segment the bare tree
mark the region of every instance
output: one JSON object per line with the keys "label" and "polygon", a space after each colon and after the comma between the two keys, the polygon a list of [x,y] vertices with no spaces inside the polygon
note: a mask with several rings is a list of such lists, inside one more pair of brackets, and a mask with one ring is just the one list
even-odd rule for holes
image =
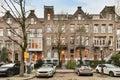
{"label": "bare tree", "polygon": [[[13,16],[13,18],[15,21],[16,22],[19,24],[19,27],[21,31],[21,34],[17,33],[13,27],[11,27],[13,26],[7,23],[5,24],[9,25],[10,32],[17,36],[22,42],[22,43],[14,39],[13,37],[9,36],[8,37],[10,40],[16,43],[20,46],[21,50],[21,54],[19,55],[21,55],[20,64],[20,76],[24,76],[24,52],[26,51],[27,45],[27,30],[26,32],[28,24],[24,23],[26,22],[26,15],[25,4],[25,0],[0,0],[5,3],[4,4],[0,6],[6,11],[10,10],[9,11]],[[4,19],[7,20],[7,17]]]}
{"label": "bare tree", "polygon": [[[53,36],[54,38],[53,39],[56,39],[56,47],[58,54],[59,68],[61,65],[61,55],[62,47],[63,43],[62,45],[62,38],[64,33],[65,35],[66,27],[66,23],[65,18],[66,20],[66,15],[65,14],[61,14],[58,16],[58,20],[54,20],[53,23],[54,26],[53,31]],[[55,40],[53,40],[53,41],[54,41]]]}
{"label": "bare tree", "polygon": [[[82,48],[85,47],[85,43],[87,39],[85,39],[86,35],[86,32],[85,27],[79,24],[78,25],[78,26],[76,30],[76,35],[74,35],[78,37],[79,35],[79,50],[80,62],[79,62],[81,66],[82,62]],[[83,38],[84,38],[84,39],[83,40]]]}

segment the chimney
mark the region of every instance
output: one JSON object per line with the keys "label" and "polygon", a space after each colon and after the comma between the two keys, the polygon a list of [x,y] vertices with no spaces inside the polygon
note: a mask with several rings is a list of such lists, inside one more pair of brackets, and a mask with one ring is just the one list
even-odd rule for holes
{"label": "chimney", "polygon": [[81,9],[81,6],[78,6],[78,9]]}
{"label": "chimney", "polygon": [[34,10],[30,10],[30,11],[33,15],[35,11]]}

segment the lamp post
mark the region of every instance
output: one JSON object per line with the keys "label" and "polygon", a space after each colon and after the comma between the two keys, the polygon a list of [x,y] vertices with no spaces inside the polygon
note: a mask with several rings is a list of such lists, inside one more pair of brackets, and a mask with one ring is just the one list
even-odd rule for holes
{"label": "lamp post", "polygon": [[104,70],[103,69],[103,48],[101,46],[100,50],[101,54],[101,74],[103,75]]}

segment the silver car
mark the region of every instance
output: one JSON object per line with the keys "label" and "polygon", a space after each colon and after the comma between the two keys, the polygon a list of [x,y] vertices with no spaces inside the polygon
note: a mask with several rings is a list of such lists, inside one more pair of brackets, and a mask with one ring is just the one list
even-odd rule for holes
{"label": "silver car", "polygon": [[54,75],[55,71],[54,67],[50,64],[44,64],[37,70],[36,75],[36,77],[45,76],[52,77]]}
{"label": "silver car", "polygon": [[77,75],[83,75],[81,74],[85,75],[89,75],[93,76],[93,70],[90,66],[86,65],[80,65],[82,66],[77,66],[75,69],[75,73],[79,74]]}

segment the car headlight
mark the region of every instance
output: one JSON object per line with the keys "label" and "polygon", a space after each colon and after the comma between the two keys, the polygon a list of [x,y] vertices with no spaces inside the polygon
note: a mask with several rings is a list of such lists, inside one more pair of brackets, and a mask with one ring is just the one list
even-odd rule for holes
{"label": "car headlight", "polygon": [[52,73],[52,69],[51,71],[48,72],[51,73]]}

